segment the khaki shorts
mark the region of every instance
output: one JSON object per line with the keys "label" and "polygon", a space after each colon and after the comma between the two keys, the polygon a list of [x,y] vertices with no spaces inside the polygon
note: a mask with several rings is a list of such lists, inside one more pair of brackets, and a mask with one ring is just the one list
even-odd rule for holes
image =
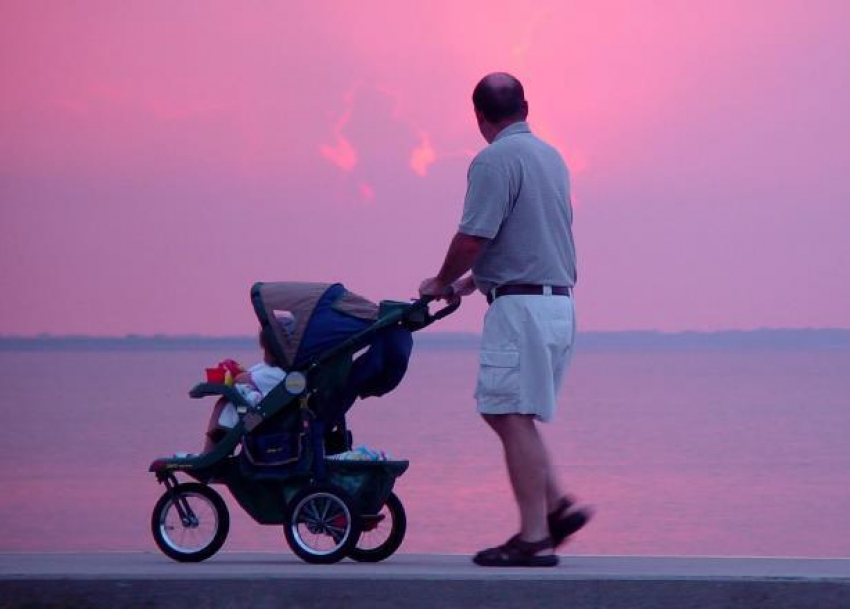
{"label": "khaki shorts", "polygon": [[485,316],[480,355],[480,367],[475,397],[481,414],[529,414],[541,421],[550,421],[553,417],[560,385],[572,354],[575,335],[575,313],[573,299],[566,296],[520,295],[498,297],[489,308]]}

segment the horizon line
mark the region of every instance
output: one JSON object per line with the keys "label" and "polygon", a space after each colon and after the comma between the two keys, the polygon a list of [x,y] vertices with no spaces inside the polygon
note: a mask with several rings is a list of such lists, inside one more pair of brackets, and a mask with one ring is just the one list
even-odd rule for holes
{"label": "horizon line", "polygon": [[[762,328],[750,330],[691,331],[665,332],[654,330],[588,331],[577,333],[576,348],[583,351],[616,352],[663,351],[699,351],[738,350],[743,351],[788,350],[850,350],[850,328]],[[95,351],[139,351],[243,349],[256,346],[257,338],[253,335],[208,336],[200,335],[130,334],[122,336],[54,335],[46,333],[34,336],[0,336],[0,352]],[[480,333],[464,332],[435,331],[418,334],[416,341],[419,347],[426,350],[470,350],[479,348]]]}
{"label": "horizon line", "polygon": [[[734,328],[711,330],[696,330],[692,329],[676,330],[642,329],[614,330],[578,330],[576,334],[591,335],[656,335],[662,337],[672,337],[682,335],[707,335],[761,333],[850,333],[850,327],[827,326],[823,327],[808,326],[796,327],[774,327],[765,326],[753,328]],[[76,339],[99,340],[135,340],[139,339],[176,340],[196,339],[209,340],[256,340],[256,334],[227,334],[221,335],[192,333],[180,334],[158,333],[134,333],[101,335],[80,333],[59,334],[50,332],[41,332],[34,334],[8,334],[0,333],[0,340],[57,340]],[[425,333],[419,333],[419,336],[480,336],[480,332],[472,331],[449,331],[433,330]]]}

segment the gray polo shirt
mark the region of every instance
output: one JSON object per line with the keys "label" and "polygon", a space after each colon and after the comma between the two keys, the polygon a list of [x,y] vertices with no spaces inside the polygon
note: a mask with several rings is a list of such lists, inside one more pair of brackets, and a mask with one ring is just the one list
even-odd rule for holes
{"label": "gray polo shirt", "polygon": [[464,234],[490,239],[472,270],[476,286],[485,294],[494,287],[506,284],[536,284],[574,287],[576,280],[575,250],[571,228],[572,216],[568,170],[558,151],[531,133],[526,122],[518,122],[510,125],[499,133],[491,144],[485,148],[473,159],[468,172],[468,186],[459,231]]}

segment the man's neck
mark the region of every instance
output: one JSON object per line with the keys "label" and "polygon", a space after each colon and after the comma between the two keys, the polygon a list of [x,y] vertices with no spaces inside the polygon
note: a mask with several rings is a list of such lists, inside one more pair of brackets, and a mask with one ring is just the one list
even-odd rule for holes
{"label": "man's neck", "polygon": [[510,127],[515,124],[525,122],[526,119],[522,118],[523,119],[512,119],[508,120],[495,124],[491,124],[492,128],[492,134],[487,143],[491,143],[497,139],[499,135],[506,129]]}

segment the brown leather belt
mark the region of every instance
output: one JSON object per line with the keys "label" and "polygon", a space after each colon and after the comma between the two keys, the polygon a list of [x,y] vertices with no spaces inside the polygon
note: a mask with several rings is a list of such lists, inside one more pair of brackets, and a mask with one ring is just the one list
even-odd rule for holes
{"label": "brown leather belt", "polygon": [[548,286],[528,284],[507,284],[492,289],[487,295],[487,301],[489,305],[497,298],[508,295],[544,295],[548,294],[560,296],[572,296],[572,288],[564,286]]}

